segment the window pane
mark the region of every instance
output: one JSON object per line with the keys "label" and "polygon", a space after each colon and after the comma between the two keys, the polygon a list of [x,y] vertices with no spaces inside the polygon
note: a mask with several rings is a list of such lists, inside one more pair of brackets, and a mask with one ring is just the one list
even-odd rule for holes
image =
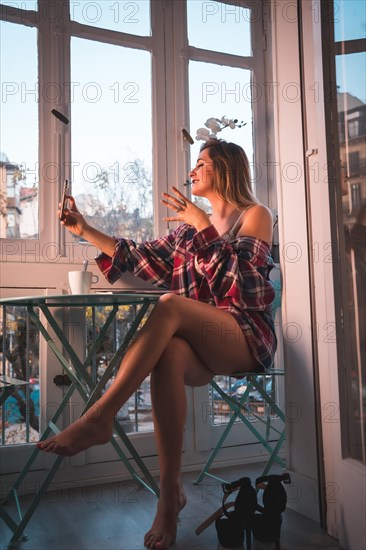
{"label": "window pane", "polygon": [[2,92],[0,134],[0,237],[5,238],[38,238],[38,78],[37,55],[37,29],[1,22],[0,27],[0,36],[1,88]]}
{"label": "window pane", "polygon": [[72,75],[71,112],[72,142],[72,192],[80,209],[93,226],[111,235],[122,236],[140,241],[153,238],[152,203],[152,163],[151,64],[149,52],[115,46],[81,39],[73,38],[71,45],[71,71]]}
{"label": "window pane", "polygon": [[[270,417],[275,418],[277,417],[276,411],[263,399],[263,397],[257,389],[253,389],[242,404],[242,413],[249,421],[253,422]],[[210,386],[209,389],[210,407],[209,408],[211,425],[227,424],[230,420],[232,413],[229,405],[217,391]],[[239,380],[228,376],[216,376],[215,380],[220,388],[228,395],[238,402],[243,396],[248,386],[248,380],[245,378]],[[257,381],[277,405],[279,404],[278,399],[278,395],[277,384],[273,376],[258,375]],[[235,421],[240,422],[239,416]]]}
{"label": "window pane", "polygon": [[344,1],[336,0],[334,3],[334,17],[335,41],[353,40],[363,38],[365,38],[366,18],[366,3],[362,0],[350,0]]}
{"label": "window pane", "polygon": [[[216,118],[221,120],[224,115],[229,119],[237,119],[239,125],[242,120],[246,125],[241,128],[237,127],[233,129],[227,127],[217,133],[217,137],[227,141],[236,143],[243,147],[253,168],[252,107],[251,80],[251,71],[242,69],[227,67],[208,63],[189,61],[189,92],[190,114],[190,133],[195,140],[198,128],[205,128],[205,122],[210,118]],[[195,164],[203,141],[196,141],[191,148],[191,164]]]}
{"label": "window pane", "polygon": [[18,381],[28,382],[24,385],[15,385],[14,389],[0,408],[0,444],[5,445],[22,444],[39,440],[39,409],[40,397],[39,374],[39,334],[37,328],[28,316],[25,307],[2,307],[0,311],[0,359],[1,363],[0,374]]}
{"label": "window pane", "polygon": [[195,0],[187,0],[187,7],[188,40],[190,45],[199,48],[237,55],[246,56],[252,56],[250,24],[251,10],[243,8],[237,5],[233,5],[211,1]]}
{"label": "window pane", "polygon": [[[38,7],[38,0],[0,0],[0,5],[8,6],[19,9],[24,10],[30,10],[37,11]],[[6,15],[6,10],[4,10],[4,14]]]}
{"label": "window pane", "polygon": [[[366,52],[362,52],[352,54],[336,56],[336,66],[338,91],[341,95],[344,92],[353,96],[353,98],[340,95],[339,98],[342,102],[348,101],[347,110],[357,105],[362,106],[366,101],[366,74],[365,70],[366,64]],[[349,120],[349,125],[358,126],[355,119],[353,124],[352,116]],[[351,100],[352,105],[349,104]]]}
{"label": "window pane", "polygon": [[[116,316],[108,329],[102,342],[96,351],[92,359],[91,370],[91,374],[95,382],[99,381],[108,367],[116,351],[123,345],[124,339],[134,320],[138,309],[134,306],[125,306],[119,308]],[[153,425],[151,399],[150,392],[150,375],[143,382],[139,388],[128,400],[121,408],[116,415],[118,421],[126,433],[147,432],[153,431]],[[86,356],[90,351],[91,347],[98,336],[112,308],[110,307],[89,307],[86,314],[87,332],[87,343]],[[118,363],[104,389],[108,389],[114,381],[120,367]]]}
{"label": "window pane", "polygon": [[[365,288],[366,270],[366,85],[365,77],[366,52],[355,53],[336,56],[337,103],[339,150],[335,153],[340,162],[339,196],[342,203],[343,218],[339,222],[338,233],[342,235],[339,244],[340,256],[344,258],[345,270],[341,289],[337,288],[336,292],[344,298],[339,318],[343,318],[342,326],[343,336],[347,353],[344,372],[342,367],[341,380],[343,399],[341,403],[341,415],[344,422],[342,429],[343,451],[345,455],[365,463],[366,459],[365,441],[366,381],[366,292]],[[335,4],[339,9],[338,13],[343,15],[342,28],[335,22],[336,40],[346,36],[348,40],[365,37],[365,3],[348,1],[339,1]],[[340,50],[347,51],[349,43],[345,42]]]}
{"label": "window pane", "polygon": [[149,0],[120,1],[112,0],[105,0],[97,2],[91,2],[88,0],[79,1],[70,3],[70,18],[75,21],[86,25],[142,36],[148,36],[151,34],[150,16],[150,4]]}

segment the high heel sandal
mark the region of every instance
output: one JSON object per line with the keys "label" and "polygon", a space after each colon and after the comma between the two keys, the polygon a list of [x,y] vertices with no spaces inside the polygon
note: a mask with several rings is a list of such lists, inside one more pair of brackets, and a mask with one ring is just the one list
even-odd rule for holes
{"label": "high heel sandal", "polygon": [[[251,534],[252,522],[257,505],[256,491],[252,486],[249,477],[244,477],[234,482],[222,484],[223,494],[222,506],[208,518],[197,528],[196,533],[198,535],[212,523],[215,522],[218,538],[221,545],[227,548],[232,548],[243,545],[245,532],[246,536],[246,542],[247,550],[251,550]],[[228,496],[239,489],[235,502],[226,503]],[[228,509],[234,505],[234,511],[228,512]]]}
{"label": "high heel sandal", "polygon": [[280,538],[282,519],[282,513],[286,509],[287,497],[285,490],[281,482],[287,484],[291,483],[290,474],[286,473],[282,475],[272,475],[261,477],[256,479],[256,488],[264,490],[262,498],[263,506],[257,504],[256,508],[259,514],[255,514],[252,520],[252,528],[254,537],[259,541],[264,542],[275,542],[275,550],[280,550]]}

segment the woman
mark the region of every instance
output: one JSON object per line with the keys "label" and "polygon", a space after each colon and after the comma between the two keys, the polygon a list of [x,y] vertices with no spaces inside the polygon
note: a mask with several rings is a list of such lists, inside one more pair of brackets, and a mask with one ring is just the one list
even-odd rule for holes
{"label": "woman", "polygon": [[173,234],[138,246],[132,241],[110,237],[89,226],[79,212],[72,197],[68,197],[70,207],[63,222],[66,228],[97,246],[103,252],[96,261],[110,283],[115,282],[123,271],[129,270],[141,278],[173,292],[162,295],[141,331],[138,339],[129,349],[123,360],[115,382],[86,414],[61,433],[39,444],[42,450],[64,455],[73,455],[93,445],[107,443],[112,435],[112,423],[115,415],[150,372],[153,412],[160,467],[160,496],[153,525],[145,536],[145,547],[166,549],[175,541],[178,515],[186,501],[181,481],[181,459],[186,411],[185,385],[196,386],[206,385],[216,374],[233,375],[249,371],[263,372],[272,365],[276,344],[270,306],[275,294],[268,277],[272,264],[270,249],[272,238],[272,217],[270,211],[256,200],[252,194],[248,160],[242,148],[235,144],[213,139],[203,145],[195,168],[189,174],[192,181],[192,194],[210,200],[213,215],[208,215],[173,187],[173,194],[163,193],[162,201],[174,214],[165,221],[183,222]]}

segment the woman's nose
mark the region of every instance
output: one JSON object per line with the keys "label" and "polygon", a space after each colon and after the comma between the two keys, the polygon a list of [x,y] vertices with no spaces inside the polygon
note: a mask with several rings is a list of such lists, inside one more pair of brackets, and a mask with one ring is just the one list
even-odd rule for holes
{"label": "woman's nose", "polygon": [[192,169],[191,170],[188,174],[188,177],[192,178],[191,177],[195,174],[195,170],[194,168]]}

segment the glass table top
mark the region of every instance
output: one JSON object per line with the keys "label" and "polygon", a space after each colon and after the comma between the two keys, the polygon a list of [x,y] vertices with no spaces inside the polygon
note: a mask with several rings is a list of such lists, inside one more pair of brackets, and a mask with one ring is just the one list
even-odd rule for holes
{"label": "glass table top", "polygon": [[108,292],[101,292],[79,295],[64,294],[60,295],[46,295],[22,297],[6,298],[0,299],[0,305],[19,306],[32,306],[37,307],[43,305],[55,307],[71,307],[117,305],[126,305],[143,303],[146,300],[153,302],[157,301],[160,295],[169,292],[165,290],[128,290]]}

